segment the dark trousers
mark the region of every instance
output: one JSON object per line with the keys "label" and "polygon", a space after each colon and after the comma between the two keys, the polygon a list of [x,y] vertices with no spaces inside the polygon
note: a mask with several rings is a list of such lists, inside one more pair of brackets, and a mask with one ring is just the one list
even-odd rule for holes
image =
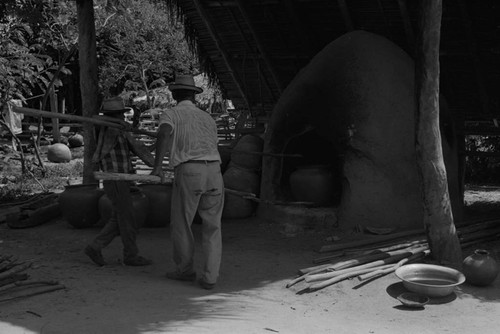
{"label": "dark trousers", "polygon": [[117,236],[120,234],[124,249],[123,248],[124,259],[128,259],[137,256],[138,252],[138,248],[136,244],[136,236],[138,231],[138,227],[136,223],[133,208],[129,182],[125,181],[103,181],[104,190],[112,204],[112,213],[110,218],[98,235],[94,240],[91,245],[94,249],[100,250],[108,245]]}

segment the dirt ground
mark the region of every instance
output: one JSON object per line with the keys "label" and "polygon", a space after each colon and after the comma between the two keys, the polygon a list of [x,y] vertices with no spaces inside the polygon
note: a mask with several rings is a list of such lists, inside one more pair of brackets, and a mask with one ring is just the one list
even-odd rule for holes
{"label": "dirt ground", "polygon": [[[98,228],[75,229],[60,218],[37,227],[25,229],[10,229],[4,224],[0,225],[0,253],[16,255],[21,259],[34,261],[34,266],[27,271],[33,279],[58,280],[66,289],[27,298],[0,303],[0,333],[12,334],[23,333],[65,334],[110,333],[132,334],[141,333],[377,333],[477,333],[488,334],[498,333],[500,309],[500,276],[490,287],[480,288],[464,284],[452,295],[443,299],[434,299],[422,309],[409,309],[402,307],[395,297],[405,290],[402,284],[393,273],[361,286],[356,278],[312,293],[296,294],[303,287],[299,284],[288,289],[284,287],[299,269],[311,266],[313,258],[318,256],[314,249],[326,243],[322,232],[312,231],[291,237],[280,234],[280,227],[267,224],[255,218],[223,222],[224,254],[220,280],[214,290],[206,291],[192,283],[170,281],[164,278],[165,271],[173,269],[168,228],[145,228],[141,230],[138,240],[141,253],[155,261],[151,267],[129,267],[121,265],[121,242],[117,238],[103,253],[110,265],[97,267],[82,253],[83,247],[98,233]],[[477,246],[491,249],[498,258],[500,254],[499,242]],[[200,225],[194,225],[195,238],[200,241]]]}
{"label": "dirt ground", "polygon": [[[284,233],[287,217],[279,224],[270,224],[257,218],[223,221],[223,259],[220,279],[215,289],[208,292],[193,283],[169,281],[163,275],[173,268],[168,228],[143,228],[137,238],[141,254],[153,260],[153,265],[146,267],[128,267],[121,264],[121,241],[117,239],[103,251],[109,265],[97,268],[83,253],[84,246],[99,232],[99,227],[75,229],[61,217],[36,227],[24,229],[10,229],[5,223],[0,225],[0,254],[17,256],[21,260],[33,262],[33,267],[27,271],[32,279],[58,280],[66,289],[30,297],[0,302],[0,334],[81,334],[212,333],[333,333],[337,334],[368,333],[418,333],[489,334],[498,333],[500,310],[500,275],[490,287],[480,288],[463,284],[450,296],[443,299],[434,299],[422,309],[409,309],[402,307],[396,297],[405,290],[398,278],[391,274],[363,285],[356,279],[344,281],[313,293],[297,294],[304,286],[302,282],[288,289],[284,286],[295,276],[298,269],[313,266],[312,260],[320,255],[313,250],[327,243],[326,238],[336,232],[317,229],[298,233]],[[465,201],[475,216],[484,216],[485,212],[499,216],[500,190],[496,188],[479,187],[467,189]],[[500,259],[500,242],[480,244],[464,252],[464,258],[477,248],[486,248]],[[195,239],[200,240],[200,225],[194,225]],[[0,299],[9,296],[2,293]]]}

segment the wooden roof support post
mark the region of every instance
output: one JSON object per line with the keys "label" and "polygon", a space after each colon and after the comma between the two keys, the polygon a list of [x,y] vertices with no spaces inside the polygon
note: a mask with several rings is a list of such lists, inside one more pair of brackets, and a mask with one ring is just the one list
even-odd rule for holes
{"label": "wooden roof support post", "polygon": [[344,23],[346,27],[347,31],[353,31],[354,29],[354,25],[348,8],[347,4],[345,0],[337,0],[337,3],[341,11],[342,16],[344,20]]}
{"label": "wooden roof support post", "polygon": [[481,105],[482,112],[486,115],[490,114],[489,102],[489,98],[487,93],[483,69],[481,60],[478,54],[478,49],[475,36],[473,32],[472,23],[469,15],[466,4],[463,0],[459,0],[458,2],[460,10],[465,27],[466,37],[467,43],[469,47],[469,52],[473,60],[474,71],[476,79]]}
{"label": "wooden roof support post", "polygon": [[415,117],[416,131],[416,158],[422,182],[422,191],[424,215],[423,219],[432,256],[441,264],[460,269],[462,264],[462,253],[453,218],[447,183],[447,176],[443,158],[439,125],[439,53],[442,7],[442,0],[422,0],[419,21],[419,29],[417,39],[415,73],[416,113]]}
{"label": "wooden roof support post", "polygon": [[413,55],[415,36],[414,38],[414,33],[409,13],[406,3],[406,0],[398,0],[398,4],[403,22],[404,26],[404,29],[409,49],[411,50]]}
{"label": "wooden roof support post", "polygon": [[[264,77],[264,81],[266,85],[267,89],[274,100],[277,100],[270,83],[269,82],[259,63],[259,57],[260,57],[264,58],[261,52],[259,50],[259,53],[254,56],[254,59],[258,66],[259,74],[260,76]],[[251,51],[252,47],[250,43],[246,37],[239,21],[236,17],[234,13],[233,9],[229,8],[229,12],[230,12],[234,22],[238,27],[238,30],[248,49]],[[266,63],[269,60],[264,59],[268,68],[271,68],[271,65]],[[280,95],[281,93],[281,89],[279,89]],[[253,36],[253,31],[252,34]]]}
{"label": "wooden roof support post", "polygon": [[[240,0],[236,0],[237,5],[253,37],[259,51],[262,57],[272,76],[274,82],[280,94],[281,94],[284,88],[279,78],[265,49],[262,44],[260,39],[256,32],[251,20],[248,16],[248,12],[245,7],[244,1]],[[271,93],[272,96],[272,90]]]}
{"label": "wooden roof support post", "polygon": [[[98,91],[97,59],[96,48],[96,39],[93,0],[76,0],[77,9],[79,54],[80,76],[80,86],[82,102],[82,115],[85,117],[91,117],[99,110]],[[93,126],[89,124],[83,124],[84,136],[84,155],[83,178],[83,183],[90,183],[95,182],[93,173],[97,168],[96,164],[92,163],[92,156],[96,147],[96,143],[93,132]]]}
{"label": "wooden roof support post", "polygon": [[199,0],[193,0],[193,4],[197,10],[198,14],[204,22],[211,37],[215,44],[215,45],[228,69],[229,73],[239,92],[249,112],[251,110],[249,105],[248,100],[239,82],[234,73],[234,71],[228,59],[229,59],[221,44],[221,42],[216,30],[211,23],[205,10],[203,6]]}

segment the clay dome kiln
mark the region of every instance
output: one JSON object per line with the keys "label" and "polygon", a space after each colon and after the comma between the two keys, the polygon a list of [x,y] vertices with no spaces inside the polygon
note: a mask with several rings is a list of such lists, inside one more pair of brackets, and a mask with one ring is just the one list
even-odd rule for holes
{"label": "clay dome kiln", "polygon": [[[307,66],[300,71],[283,93],[275,107],[265,135],[265,152],[276,155],[264,157],[262,174],[261,197],[269,201],[284,200],[293,201],[297,199],[291,190],[290,175],[302,165],[329,166],[332,177],[328,180],[333,188],[329,202],[320,206],[335,209],[340,228],[350,229],[360,225],[364,227],[393,227],[399,230],[423,228],[423,212],[420,181],[416,162],[415,129],[414,63],[411,57],[396,45],[384,37],[363,31],[355,31],[344,35],[332,42],[316,55]],[[442,98],[440,110],[442,145],[448,179],[448,185],[455,221],[460,220],[462,204],[459,188],[457,142],[454,134],[453,121]],[[260,207],[259,212],[268,212]]]}

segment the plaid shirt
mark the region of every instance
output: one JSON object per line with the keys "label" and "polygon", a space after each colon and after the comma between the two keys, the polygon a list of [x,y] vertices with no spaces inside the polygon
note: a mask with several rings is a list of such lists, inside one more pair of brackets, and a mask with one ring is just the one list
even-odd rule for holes
{"label": "plaid shirt", "polygon": [[116,139],[116,143],[112,150],[102,158],[100,162],[101,170],[104,172],[127,173],[133,173],[132,163],[130,157],[130,152],[126,138],[122,135],[118,135]]}

